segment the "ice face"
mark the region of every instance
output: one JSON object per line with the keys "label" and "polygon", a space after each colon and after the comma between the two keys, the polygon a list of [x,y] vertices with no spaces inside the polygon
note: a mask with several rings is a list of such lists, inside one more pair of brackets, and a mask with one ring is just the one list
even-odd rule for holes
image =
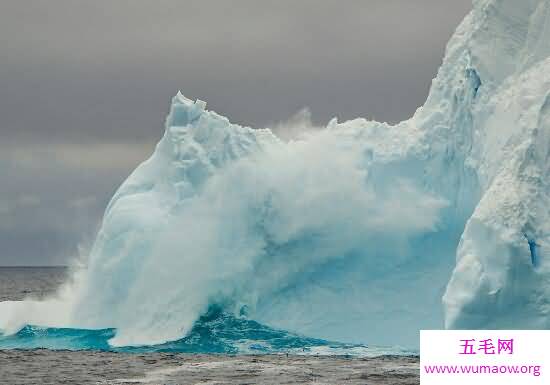
{"label": "ice face", "polygon": [[236,125],[179,93],[173,99],[164,134],[152,156],[131,174],[109,203],[86,270],[57,301],[0,304],[0,328],[11,332],[26,324],[117,329],[112,345],[154,344],[182,337],[212,303],[273,326],[320,338],[379,344],[417,345],[420,328],[548,328],[550,207],[550,3],[546,1],[479,0],[448,43],[446,54],[426,102],[412,118],[394,126],[362,119],[339,123],[335,119],[323,130],[309,132],[294,140],[280,141],[269,129],[257,130]]}

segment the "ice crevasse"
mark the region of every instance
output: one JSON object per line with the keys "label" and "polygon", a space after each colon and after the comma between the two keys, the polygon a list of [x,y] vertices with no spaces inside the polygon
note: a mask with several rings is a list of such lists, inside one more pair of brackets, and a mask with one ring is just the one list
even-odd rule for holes
{"label": "ice crevasse", "polygon": [[26,324],[117,329],[112,345],[153,344],[180,338],[188,332],[196,320],[213,305],[275,327],[332,340],[386,344],[417,345],[419,328],[550,328],[550,26],[550,2],[546,0],[477,0],[450,40],[444,58],[424,105],[408,120],[395,125],[362,119],[338,123],[334,118],[326,127],[283,142],[271,130],[242,127],[211,111],[200,100],[192,101],[179,93],[173,98],[164,134],[152,155],[129,176],[109,203],[87,267],[59,298],[44,302],[0,303],[0,330],[14,331]]}

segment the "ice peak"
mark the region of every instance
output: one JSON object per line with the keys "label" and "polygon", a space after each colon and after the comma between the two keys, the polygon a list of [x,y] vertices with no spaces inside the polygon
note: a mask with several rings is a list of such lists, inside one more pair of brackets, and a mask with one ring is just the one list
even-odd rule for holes
{"label": "ice peak", "polygon": [[198,119],[206,109],[206,102],[199,99],[194,101],[186,97],[179,90],[176,95],[173,97],[170,112],[165,123],[167,128],[175,126],[186,126],[192,123]]}

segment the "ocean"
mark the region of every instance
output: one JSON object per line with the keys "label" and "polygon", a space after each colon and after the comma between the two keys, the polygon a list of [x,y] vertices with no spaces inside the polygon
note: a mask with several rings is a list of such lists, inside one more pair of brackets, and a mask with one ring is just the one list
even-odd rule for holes
{"label": "ocean", "polygon": [[0,267],[0,301],[18,301],[30,297],[41,299],[53,294],[56,290],[67,278],[69,272],[67,268],[63,267]]}
{"label": "ocean", "polygon": [[[119,384],[123,383],[176,384],[200,383],[209,378],[216,383],[303,383],[365,383],[365,378],[371,375],[381,384],[418,384],[418,355],[410,351],[341,343],[307,337],[267,327],[245,317],[237,317],[224,313],[221,309],[213,308],[197,322],[190,334],[178,341],[152,346],[112,348],[107,341],[116,333],[113,329],[92,330],[42,327],[38,325],[27,325],[13,335],[0,335],[0,384]],[[62,267],[1,267],[0,272],[0,301],[19,301],[30,298],[41,299],[54,295],[58,287],[68,278],[69,270]]]}

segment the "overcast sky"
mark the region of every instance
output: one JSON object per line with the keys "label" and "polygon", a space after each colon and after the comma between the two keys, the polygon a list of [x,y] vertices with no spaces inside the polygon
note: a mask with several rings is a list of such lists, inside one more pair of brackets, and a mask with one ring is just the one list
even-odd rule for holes
{"label": "overcast sky", "polygon": [[210,108],[228,117],[231,121],[254,127],[269,126],[286,119],[305,106],[310,108],[315,123],[325,123],[335,115],[342,121],[360,116],[395,122],[409,117],[424,100],[443,55],[446,42],[471,5],[471,0],[251,1],[148,1],[4,0],[0,1],[0,250],[0,265],[40,265],[63,264],[89,249],[108,199],[133,168],[150,154],[163,131],[163,123],[171,98],[180,88],[186,96],[206,100]]}

